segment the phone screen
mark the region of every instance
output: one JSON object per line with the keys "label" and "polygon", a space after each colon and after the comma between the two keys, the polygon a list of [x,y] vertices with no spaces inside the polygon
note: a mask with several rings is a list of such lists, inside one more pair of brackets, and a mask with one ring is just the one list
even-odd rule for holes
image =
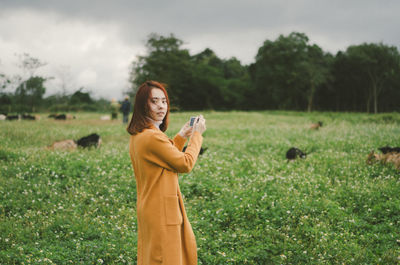
{"label": "phone screen", "polygon": [[193,127],[194,123],[196,119],[196,117],[191,117],[190,120],[190,127]]}

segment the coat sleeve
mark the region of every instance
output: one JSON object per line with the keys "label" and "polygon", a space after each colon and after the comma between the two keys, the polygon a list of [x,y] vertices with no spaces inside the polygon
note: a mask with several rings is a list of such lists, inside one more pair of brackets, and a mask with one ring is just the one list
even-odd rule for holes
{"label": "coat sleeve", "polygon": [[186,138],[183,137],[179,135],[179,132],[173,139],[172,141],[174,146],[175,146],[179,149],[178,150],[182,151],[185,143],[186,142]]}
{"label": "coat sleeve", "polygon": [[191,137],[187,148],[185,152],[181,152],[177,147],[173,145],[165,134],[161,132],[152,133],[149,137],[149,142],[147,142],[148,148],[147,160],[169,170],[174,171],[180,173],[186,173],[191,171],[196,161],[201,147],[202,141],[202,135],[197,132],[193,133],[192,137]]}

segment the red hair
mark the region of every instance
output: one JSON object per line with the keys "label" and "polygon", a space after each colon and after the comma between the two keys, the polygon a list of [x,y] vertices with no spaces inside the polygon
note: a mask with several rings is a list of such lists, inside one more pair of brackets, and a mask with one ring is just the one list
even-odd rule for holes
{"label": "red hair", "polygon": [[150,128],[151,124],[149,119],[150,115],[149,101],[150,103],[151,93],[152,89],[157,88],[162,90],[165,96],[167,103],[167,111],[165,116],[160,126],[160,130],[164,132],[168,129],[170,105],[167,92],[163,84],[155,81],[145,81],[139,88],[136,94],[135,98],[133,114],[129,125],[126,130],[132,135],[142,132],[145,128]]}

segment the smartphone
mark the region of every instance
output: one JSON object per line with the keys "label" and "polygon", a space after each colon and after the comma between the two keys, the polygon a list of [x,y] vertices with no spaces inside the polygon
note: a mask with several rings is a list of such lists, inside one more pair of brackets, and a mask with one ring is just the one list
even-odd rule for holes
{"label": "smartphone", "polygon": [[190,120],[190,125],[189,123],[190,127],[193,127],[195,121],[197,117],[191,117]]}

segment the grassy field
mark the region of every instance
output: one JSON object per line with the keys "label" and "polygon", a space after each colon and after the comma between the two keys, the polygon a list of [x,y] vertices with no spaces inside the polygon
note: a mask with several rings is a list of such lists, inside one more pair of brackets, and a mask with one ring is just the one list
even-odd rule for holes
{"label": "grassy field", "polygon": [[[350,113],[246,112],[203,112],[208,124],[203,146],[209,149],[200,157],[192,173],[180,175],[180,186],[185,198],[185,205],[197,239],[200,264],[398,264],[400,260],[400,173],[391,166],[378,164],[370,165],[365,164],[367,153],[384,145],[400,146],[400,113],[373,115]],[[128,153],[128,135],[120,121],[100,121],[101,114],[89,113],[76,113],[77,119],[70,121],[56,121],[45,118],[39,121],[0,122],[0,264],[136,264],[136,187]],[[94,132],[101,135],[103,143],[100,149],[65,151],[51,151],[44,148],[57,140],[79,138]],[[172,137],[193,113],[172,113],[168,135]],[[309,153],[306,159],[286,163],[285,153],[293,145]],[[320,120],[325,124],[319,131],[309,131],[309,125]]]}

